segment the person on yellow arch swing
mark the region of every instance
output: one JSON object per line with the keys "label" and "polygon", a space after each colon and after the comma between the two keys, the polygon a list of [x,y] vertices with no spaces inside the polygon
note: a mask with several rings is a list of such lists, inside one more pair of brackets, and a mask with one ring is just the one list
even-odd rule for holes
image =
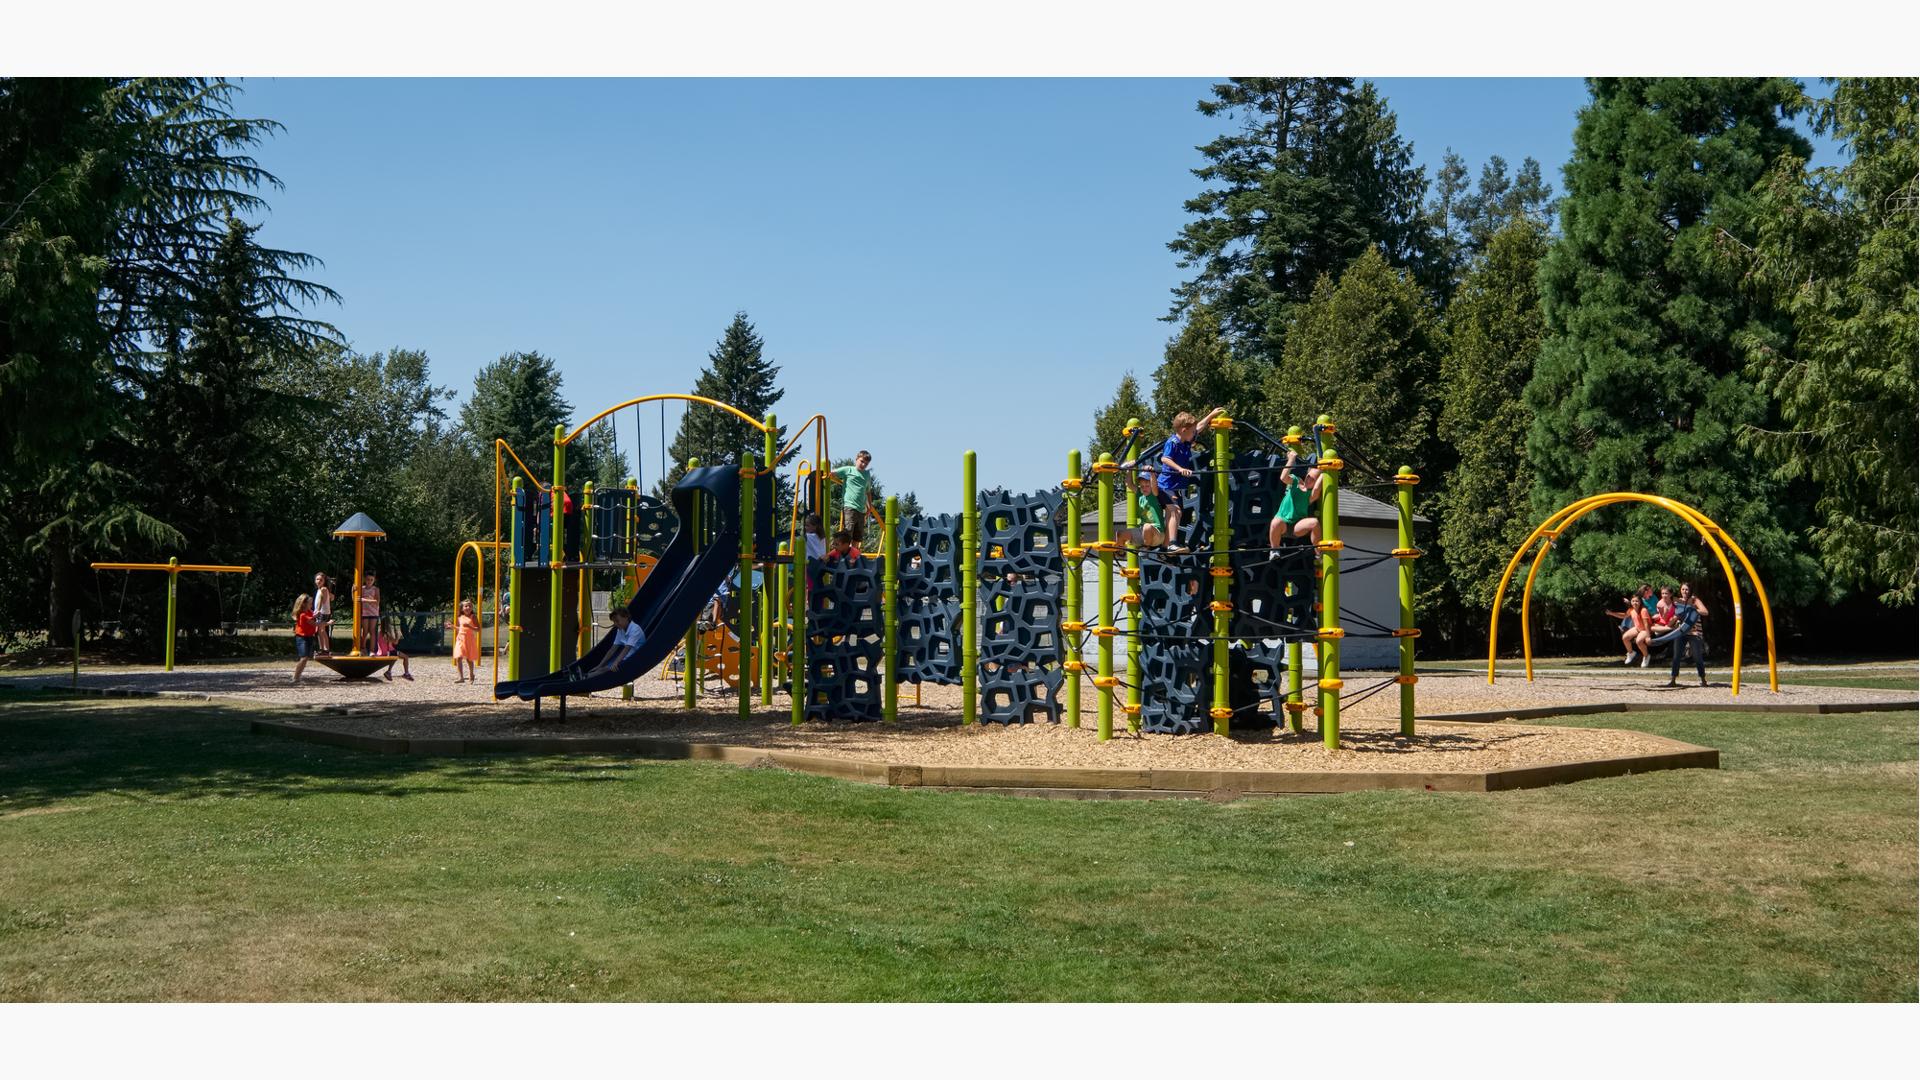
{"label": "person on yellow arch swing", "polygon": [[833,469],[830,474],[832,482],[845,485],[841,509],[840,528],[850,533],[856,546],[864,540],[865,520],[869,512],[873,482],[869,467],[873,458],[868,450],[862,449],[856,455],[854,464]]}

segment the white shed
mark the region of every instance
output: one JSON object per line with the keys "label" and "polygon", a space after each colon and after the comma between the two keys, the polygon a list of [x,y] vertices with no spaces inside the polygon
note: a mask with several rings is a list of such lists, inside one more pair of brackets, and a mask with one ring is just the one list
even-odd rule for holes
{"label": "white shed", "polygon": [[[1339,491],[1339,536],[1347,546],[1341,561],[1341,607],[1347,612],[1386,627],[1397,627],[1399,618],[1397,560],[1379,558],[1378,553],[1386,553],[1398,546],[1398,511],[1394,506],[1352,490]],[[1351,636],[1371,631],[1352,617],[1341,619],[1349,634],[1341,643],[1340,656],[1342,669],[1397,667],[1399,643],[1391,638]],[[1096,619],[1099,560],[1088,558],[1082,568],[1084,607],[1088,620]],[[1097,535],[1099,517],[1097,511],[1082,516],[1081,537],[1089,541]],[[1114,529],[1116,536],[1125,526],[1124,501],[1116,499]],[[1083,647],[1084,659],[1091,663],[1099,646],[1089,634]],[[1428,519],[1415,513],[1416,540]],[[1307,667],[1313,666],[1313,651],[1304,651]],[[1124,591],[1116,578],[1116,595]]]}

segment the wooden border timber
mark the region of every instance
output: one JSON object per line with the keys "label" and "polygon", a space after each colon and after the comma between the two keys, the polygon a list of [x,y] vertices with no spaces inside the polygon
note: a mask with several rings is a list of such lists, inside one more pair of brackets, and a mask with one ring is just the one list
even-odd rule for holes
{"label": "wooden border timber", "polygon": [[1223,798],[1334,793],[1389,789],[1443,792],[1492,792],[1547,786],[1587,779],[1684,768],[1718,769],[1719,751],[1646,734],[1663,748],[1651,754],[1498,770],[1445,772],[1387,771],[1286,771],[925,765],[882,762],[781,750],[630,736],[437,739],[398,739],[349,734],[286,721],[253,720],[253,732],[379,753],[442,756],[485,754],[614,754],[646,759],[709,761],[743,767],[769,767],[892,788],[1022,795],[1058,798]]}

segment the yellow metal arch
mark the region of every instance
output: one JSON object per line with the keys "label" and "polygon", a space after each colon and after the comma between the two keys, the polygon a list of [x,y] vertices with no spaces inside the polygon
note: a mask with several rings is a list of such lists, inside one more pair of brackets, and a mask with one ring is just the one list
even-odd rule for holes
{"label": "yellow metal arch", "polygon": [[[472,540],[463,543],[456,553],[453,579],[454,585],[454,630],[457,635],[458,609],[461,601],[462,583],[462,568],[466,553],[471,549],[476,561],[476,620],[485,623],[485,598],[486,552],[490,550],[494,551],[496,564],[499,558],[498,552],[510,545],[497,541]],[[498,628],[496,624],[493,643],[496,655],[495,663],[497,680]],[[457,658],[451,661],[457,667]],[[497,576],[496,572],[496,599],[497,595]]]}
{"label": "yellow metal arch", "polygon": [[1530,596],[1536,574],[1553,541],[1581,517],[1602,507],[1625,503],[1645,503],[1670,511],[1694,528],[1713,551],[1727,579],[1733,607],[1734,628],[1732,694],[1739,693],[1743,639],[1743,613],[1736,581],[1724,549],[1730,548],[1746,572],[1761,605],[1766,632],[1770,689],[1778,693],[1777,662],[1773,621],[1769,599],[1750,559],[1725,530],[1694,507],[1665,497],[1628,492],[1616,492],[1587,497],[1557,511],[1533,532],[1514,554],[1504,572],[1491,609],[1488,654],[1488,683],[1493,684],[1496,674],[1498,619],[1506,588],[1520,562],[1537,541],[1540,545],[1523,585],[1522,616],[1523,653],[1528,681],[1533,678],[1530,632]]}
{"label": "yellow metal arch", "polygon": [[562,439],[558,440],[558,445],[568,445],[596,423],[615,412],[630,406],[635,406],[656,401],[677,400],[706,405],[723,410],[746,422],[755,430],[764,434],[770,430],[762,420],[749,416],[737,408],[724,402],[696,395],[668,393],[648,395],[622,402],[604,410],[582,423]]}

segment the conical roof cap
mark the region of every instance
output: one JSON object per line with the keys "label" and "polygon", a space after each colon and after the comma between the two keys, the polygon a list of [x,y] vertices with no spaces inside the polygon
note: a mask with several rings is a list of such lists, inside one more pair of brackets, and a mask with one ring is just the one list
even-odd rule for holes
{"label": "conical roof cap", "polygon": [[333,531],[334,537],[361,537],[384,538],[387,533],[364,512],[357,512]]}

